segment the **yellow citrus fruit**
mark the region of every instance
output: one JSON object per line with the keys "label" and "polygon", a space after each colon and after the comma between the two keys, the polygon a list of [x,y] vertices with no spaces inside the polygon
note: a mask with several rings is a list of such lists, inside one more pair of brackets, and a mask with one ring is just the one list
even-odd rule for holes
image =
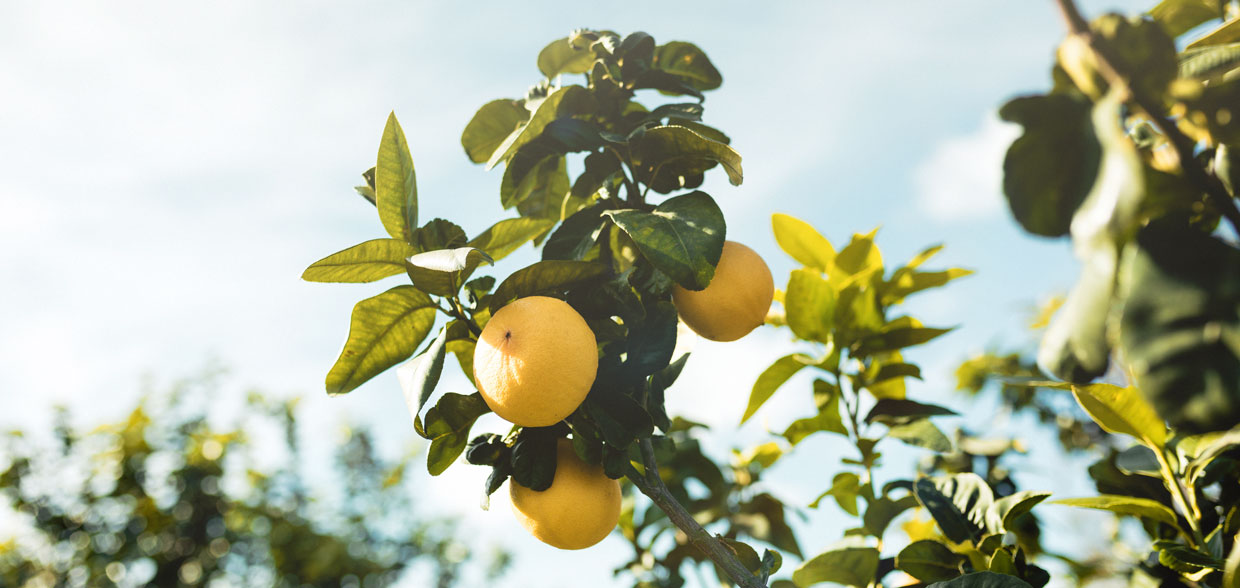
{"label": "yellow citrus fruit", "polygon": [[569,416],[584,400],[595,379],[598,361],[596,338],[586,322],[570,305],[559,299],[542,296],[520,298],[503,307],[492,316],[480,335],[475,349],[473,367],[475,382],[486,403],[497,415],[517,425],[529,427],[550,426]]}
{"label": "yellow citrus fruit", "polygon": [[673,287],[673,301],[681,318],[694,332],[707,339],[724,342],[737,340],[762,324],[773,300],[774,284],[770,270],[761,257],[746,245],[726,240],[713,278],[708,287],[700,291],[687,290],[679,286]]}
{"label": "yellow citrus fruit", "polygon": [[510,480],[510,495],[514,516],[536,539],[555,547],[568,550],[584,549],[598,543],[608,535],[618,522],[621,509],[621,492],[619,482],[607,477],[600,466],[585,464],[574,451],[570,440],[558,439],[556,471],[551,486],[545,491],[534,491]]}

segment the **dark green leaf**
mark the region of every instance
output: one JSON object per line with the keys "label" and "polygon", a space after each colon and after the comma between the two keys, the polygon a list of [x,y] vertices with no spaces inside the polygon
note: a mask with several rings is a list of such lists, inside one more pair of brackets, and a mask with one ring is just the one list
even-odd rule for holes
{"label": "dark green leaf", "polygon": [[798,587],[803,588],[822,582],[831,582],[850,586],[865,587],[874,581],[878,567],[879,551],[869,547],[853,547],[822,553],[798,567],[793,574],[793,581]]}
{"label": "dark green leaf", "polygon": [[677,41],[673,41],[660,46],[655,50],[653,62],[654,67],[673,75],[681,79],[698,91],[708,91],[718,88],[722,83],[721,75],[703,51],[691,43]]}
{"label": "dark green leaf", "polygon": [[929,404],[925,404],[905,399],[898,399],[884,398],[878,400],[864,419],[867,424],[876,422],[888,425],[896,425],[905,424],[933,416],[955,416],[959,414],[945,407]]}
{"label": "dark green leaf", "polygon": [[494,262],[508,255],[538,235],[548,230],[555,224],[554,220],[538,218],[522,218],[503,219],[493,225],[481,234],[469,242],[468,246],[484,251]]}
{"label": "dark green leaf", "polygon": [[768,577],[778,571],[782,566],[783,561],[782,556],[779,552],[768,549],[764,549],[760,574],[764,577]]}
{"label": "dark green leaf", "polygon": [[1151,224],[1140,231],[1130,257],[1126,262],[1122,290],[1126,294],[1120,329],[1120,345],[1142,393],[1150,400],[1158,414],[1176,429],[1188,434],[1230,429],[1240,420],[1240,252],[1210,235],[1166,221]]}
{"label": "dark green leaf", "polygon": [[1090,116],[1090,103],[1085,99],[1063,94],[1016,98],[1000,108],[1000,115],[1005,121],[1018,123],[1025,127],[1024,134],[1011,145],[1005,157],[1003,189],[1014,216],[1024,229],[1037,235],[1056,237],[1067,235],[1072,217],[1094,184],[1100,160],[1101,150],[1093,131]]}
{"label": "dark green leaf", "polygon": [[739,513],[734,519],[738,526],[742,527],[745,533],[758,540],[763,541],[795,555],[798,559],[803,557],[794,532],[786,522],[784,503],[767,493],[760,493],[739,507]]}
{"label": "dark green leaf", "polygon": [[414,231],[414,243],[420,252],[426,252],[444,249],[451,249],[464,246],[469,239],[461,227],[450,221],[440,218],[436,218]]}
{"label": "dark green leaf", "polygon": [[866,530],[869,534],[881,540],[887,528],[894,519],[907,510],[918,506],[919,504],[915,496],[907,495],[897,500],[893,500],[884,496],[870,502],[863,516],[863,523]]}
{"label": "dark green leaf", "polygon": [[1175,513],[1162,503],[1150,499],[1127,496],[1112,495],[1103,495],[1094,497],[1055,500],[1047,504],[1053,504],[1110,511],[1116,514],[1134,516],[1143,519],[1167,524],[1178,528]]}
{"label": "dark green leaf", "polygon": [[797,337],[804,340],[825,343],[831,340],[835,309],[835,290],[819,271],[814,269],[796,269],[791,272],[783,303],[785,308],[787,325]]}
{"label": "dark green leaf", "polygon": [[631,373],[645,377],[667,367],[670,362],[677,338],[678,316],[674,305],[667,301],[660,301],[648,309],[645,318],[630,325],[627,342],[625,367]]}
{"label": "dark green leaf", "polygon": [[853,355],[859,357],[873,355],[878,353],[897,350],[925,343],[951,331],[953,328],[932,328],[916,326],[887,328],[884,331],[861,339],[854,349]]}
{"label": "dark green leaf", "polygon": [[722,252],[726,230],[722,213],[712,198],[704,192],[696,191],[691,193],[667,199],[651,212],[636,210],[606,211],[607,215],[630,236],[644,257],[655,267],[686,289],[702,290],[709,284]]}
{"label": "dark green leaf", "polygon": [[444,249],[417,254],[407,259],[407,272],[414,286],[429,294],[448,297],[455,296],[463,284],[481,262],[492,263],[491,258],[482,250],[468,246],[454,249]]}
{"label": "dark green leaf", "polygon": [[395,116],[392,112],[387,120],[378,154],[375,176],[376,204],[382,224],[392,238],[412,243],[414,230],[418,225],[418,205],[414,164],[403,132]]}
{"label": "dark green leaf", "polygon": [[424,352],[397,369],[397,374],[407,406],[412,414],[416,432],[425,438],[430,439],[423,426],[421,418],[422,411],[438,383],[441,375],[444,362],[448,330],[445,326]]}
{"label": "dark green leaf", "polygon": [[789,379],[804,367],[815,363],[810,357],[800,354],[792,354],[779,358],[761,374],[754,383],[746,409],[740,421],[741,425],[755,414],[760,407]]}
{"label": "dark green leaf", "polygon": [[1003,498],[995,500],[988,512],[986,518],[986,525],[988,532],[997,533],[1014,530],[1016,521],[1021,516],[1029,512],[1038,504],[1050,496],[1050,492],[1041,492],[1028,490],[1018,492]]}
{"label": "dark green leaf", "polygon": [[578,74],[588,72],[593,64],[595,56],[588,46],[574,46],[567,37],[552,42],[542,49],[538,55],[537,64],[539,70],[546,78],[552,78],[561,74]]}
{"label": "dark green leaf", "polygon": [[946,537],[956,543],[979,540],[984,532],[986,515],[993,502],[993,494],[990,488],[982,478],[972,473],[964,473],[951,476],[918,479],[914,484],[914,493],[918,500],[931,514]]}
{"label": "dark green leaf", "polygon": [[354,246],[328,256],[314,263],[305,270],[301,279],[316,282],[340,282],[359,283],[370,282],[397,274],[404,270],[404,259],[414,254],[418,251],[407,242],[396,239],[374,239]]}
{"label": "dark green leaf", "polygon": [[948,453],[952,451],[952,445],[949,439],[933,424],[927,419],[922,419],[903,424],[889,426],[888,436],[892,437],[912,446],[924,448],[939,453]]}
{"label": "dark green leaf", "polygon": [[580,86],[572,85],[560,89],[543,100],[526,124],[513,131],[495,151],[487,163],[487,169],[491,169],[501,161],[507,161],[513,157],[521,147],[536,139],[551,122],[559,118],[564,118],[591,112],[596,106],[588,90]]}
{"label": "dark green leaf", "polygon": [[926,588],[1032,588],[1030,584],[1014,576],[987,571],[966,574],[951,580],[932,583]]}
{"label": "dark green leaf", "polygon": [[649,129],[640,137],[630,141],[633,164],[643,170],[643,177],[649,178],[649,183],[653,183],[661,177],[659,169],[666,166],[668,170],[685,169],[704,170],[715,163],[722,164],[732,185],[740,185],[743,179],[741,156],[727,144],[709,139],[680,125],[669,125]]}
{"label": "dark green leaf", "polygon": [[808,223],[792,216],[778,213],[771,216],[774,235],[780,248],[805,267],[814,268],[822,272],[828,272],[834,267],[835,251],[831,243]]}
{"label": "dark green leaf", "polygon": [[665,407],[665,391],[677,379],[689,357],[690,353],[684,353],[675,361],[651,376],[649,383],[649,390],[646,409],[652,418],[653,424],[665,432],[669,431],[671,423]]}
{"label": "dark green leaf", "polygon": [[428,411],[426,417],[426,437],[432,440],[427,455],[427,466],[431,475],[436,476],[442,473],[454,462],[464,449],[472,426],[478,417],[491,411],[479,392],[468,395],[446,393],[435,406]]}
{"label": "dark green leaf", "polygon": [[411,356],[429,332],[434,322],[436,311],[433,301],[425,294],[412,286],[402,285],[360,302],[354,307],[348,339],[340,356],[327,375],[325,388],[331,396],[349,392],[376,375]]}
{"label": "dark green leaf", "polygon": [[910,544],[900,551],[896,558],[895,567],[924,582],[939,582],[949,580],[960,575],[960,565],[968,558],[952,551],[940,542],[932,540],[919,540]]}
{"label": "dark green leaf", "polygon": [[513,481],[531,490],[543,491],[550,487],[555,476],[557,457],[557,441],[560,436],[557,427],[524,427],[518,434],[512,447],[512,456],[511,460]]}
{"label": "dark green leaf", "polygon": [[519,101],[508,99],[499,99],[489,102],[480,108],[465,128],[461,137],[461,143],[471,161],[475,163],[486,163],[492,156],[497,148],[522,124],[529,118],[530,113]]}
{"label": "dark green leaf", "polygon": [[466,461],[472,465],[490,466],[502,459],[509,459],[507,446],[500,435],[493,434],[482,434],[469,441],[465,451]]}
{"label": "dark green leaf", "polygon": [[1158,552],[1158,562],[1169,568],[1185,574],[1195,573],[1205,568],[1216,570],[1223,570],[1224,562],[1186,546],[1172,541],[1163,540],[1154,542],[1154,547]]}
{"label": "dark green leaf", "polygon": [[490,299],[490,308],[494,311],[515,299],[527,296],[561,292],[603,277],[608,273],[608,267],[594,262],[555,260],[537,262],[513,273],[497,287]]}
{"label": "dark green leaf", "polygon": [[505,209],[521,205],[527,202],[532,203],[523,208],[538,207],[537,214],[528,214],[522,211],[522,216],[535,216],[559,219],[563,202],[569,193],[570,187],[565,158],[562,154],[553,154],[543,157],[531,166],[525,166],[527,151],[522,151],[506,168],[500,190],[501,204]]}
{"label": "dark green leaf", "polygon": [[485,495],[488,498],[484,500],[484,504],[489,503],[489,496],[499,489],[512,473],[512,464],[511,459],[503,459],[496,462],[493,466],[485,485]]}
{"label": "dark green leaf", "polygon": [[543,248],[542,260],[581,260],[594,244],[604,223],[603,213],[607,208],[606,203],[598,202],[576,212],[565,220],[548,238]]}
{"label": "dark green leaf", "polygon": [[609,386],[601,385],[596,380],[596,385],[590,392],[583,405],[587,413],[597,423],[604,438],[610,446],[617,448],[626,448],[637,438],[648,437],[653,434],[653,422],[648,412],[635,400],[619,390]]}

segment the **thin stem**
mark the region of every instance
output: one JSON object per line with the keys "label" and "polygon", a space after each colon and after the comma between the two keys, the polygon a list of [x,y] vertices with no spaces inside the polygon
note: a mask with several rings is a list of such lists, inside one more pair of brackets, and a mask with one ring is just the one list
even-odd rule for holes
{"label": "thin stem", "polygon": [[1166,454],[1166,449],[1162,447],[1154,447],[1153,449],[1160,466],[1160,472],[1166,485],[1171,492],[1173,501],[1189,524],[1192,535],[1193,548],[1203,546],[1205,542],[1198,523],[1197,516],[1194,516],[1194,511],[1189,508],[1184,488],[1181,484],[1179,477],[1172,468]]}
{"label": "thin stem", "polygon": [[631,179],[630,174],[625,167],[630,167],[627,160],[613,147],[607,146],[606,148],[613,154],[620,164],[621,172],[626,188],[626,203],[633,208],[638,208],[643,199],[641,194],[634,179]]}
{"label": "thin stem", "polygon": [[464,308],[457,296],[453,296],[449,300],[453,310],[447,314],[465,323],[470,332],[476,337],[480,336],[481,332],[481,328],[474,322],[472,318],[466,315]]}
{"label": "thin stem", "polygon": [[1148,96],[1131,82],[1132,72],[1124,68],[1126,64],[1114,54],[1104,41],[1094,34],[1072,0],[1056,0],[1070,33],[1082,38],[1092,50],[1097,58],[1099,73],[1111,84],[1123,90],[1131,101],[1148,116],[1152,124],[1170,141],[1187,178],[1205,191],[1209,200],[1229,222],[1235,231],[1240,235],[1240,210],[1217,177],[1208,172],[1194,155],[1195,143],[1182,133],[1176,125],[1164,115],[1164,109],[1156,96]]}
{"label": "thin stem", "polygon": [[736,585],[742,588],[766,588],[765,582],[752,574],[723,543],[706,531],[680,503],[670,493],[660,476],[651,441],[643,438],[639,443],[645,471],[644,476],[631,467],[628,476],[632,483],[667,515],[670,521],[686,535],[690,542],[719,566]]}

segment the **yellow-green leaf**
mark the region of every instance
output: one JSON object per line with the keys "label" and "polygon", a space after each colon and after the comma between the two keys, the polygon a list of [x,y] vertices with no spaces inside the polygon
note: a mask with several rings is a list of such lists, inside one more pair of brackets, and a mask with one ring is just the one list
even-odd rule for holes
{"label": "yellow-green leaf", "polygon": [[804,266],[814,268],[824,273],[829,271],[833,266],[836,253],[831,243],[808,223],[792,216],[778,213],[772,215],[773,233],[780,248]]}
{"label": "yellow-green leaf", "polygon": [[1094,384],[1081,386],[1072,386],[1073,393],[1078,402],[1100,426],[1110,432],[1130,435],[1146,443],[1156,450],[1164,444],[1167,438],[1166,426],[1138,390],[1132,387],[1123,388],[1109,384]]}
{"label": "yellow-green leaf", "polygon": [[323,258],[309,266],[302,275],[303,280],[315,282],[328,282],[361,283],[374,281],[401,273],[405,268],[405,259],[418,252],[415,247],[404,241],[396,239],[376,239],[361,243]]}
{"label": "yellow-green leaf", "polygon": [[344,394],[351,391],[376,375],[411,356],[429,332],[434,323],[436,306],[429,296],[410,285],[402,285],[360,302],[354,307],[349,334],[341,354],[327,375],[326,388],[330,395]]}
{"label": "yellow-green leaf", "polygon": [[418,226],[418,210],[415,169],[405,136],[395,116],[392,112],[388,118],[383,134],[377,160],[375,175],[376,204],[382,225],[392,238],[413,242],[413,232]]}

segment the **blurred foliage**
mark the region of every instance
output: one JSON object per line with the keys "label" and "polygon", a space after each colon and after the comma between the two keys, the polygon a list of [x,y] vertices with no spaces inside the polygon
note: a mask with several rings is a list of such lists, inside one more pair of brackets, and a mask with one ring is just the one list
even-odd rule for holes
{"label": "blurred foliage", "polygon": [[88,430],[74,429],[68,409],[57,410],[53,440],[41,439],[38,431],[11,431],[4,439],[0,462],[0,491],[22,525],[15,536],[0,541],[0,586],[25,587],[118,586],[387,586],[413,564],[428,565],[433,586],[455,586],[463,566],[489,567],[483,572],[493,577],[504,570],[508,556],[495,552],[483,563],[469,546],[454,536],[452,524],[415,513],[410,501],[411,489],[404,476],[408,460],[392,464],[376,454],[371,437],[364,429],[349,429],[336,449],[334,466],[310,472],[302,455],[295,425],[295,400],[275,401],[252,392],[245,401],[237,426],[222,427],[213,423],[202,406],[220,395],[211,377],[179,384],[167,393],[146,395],[125,419]]}

